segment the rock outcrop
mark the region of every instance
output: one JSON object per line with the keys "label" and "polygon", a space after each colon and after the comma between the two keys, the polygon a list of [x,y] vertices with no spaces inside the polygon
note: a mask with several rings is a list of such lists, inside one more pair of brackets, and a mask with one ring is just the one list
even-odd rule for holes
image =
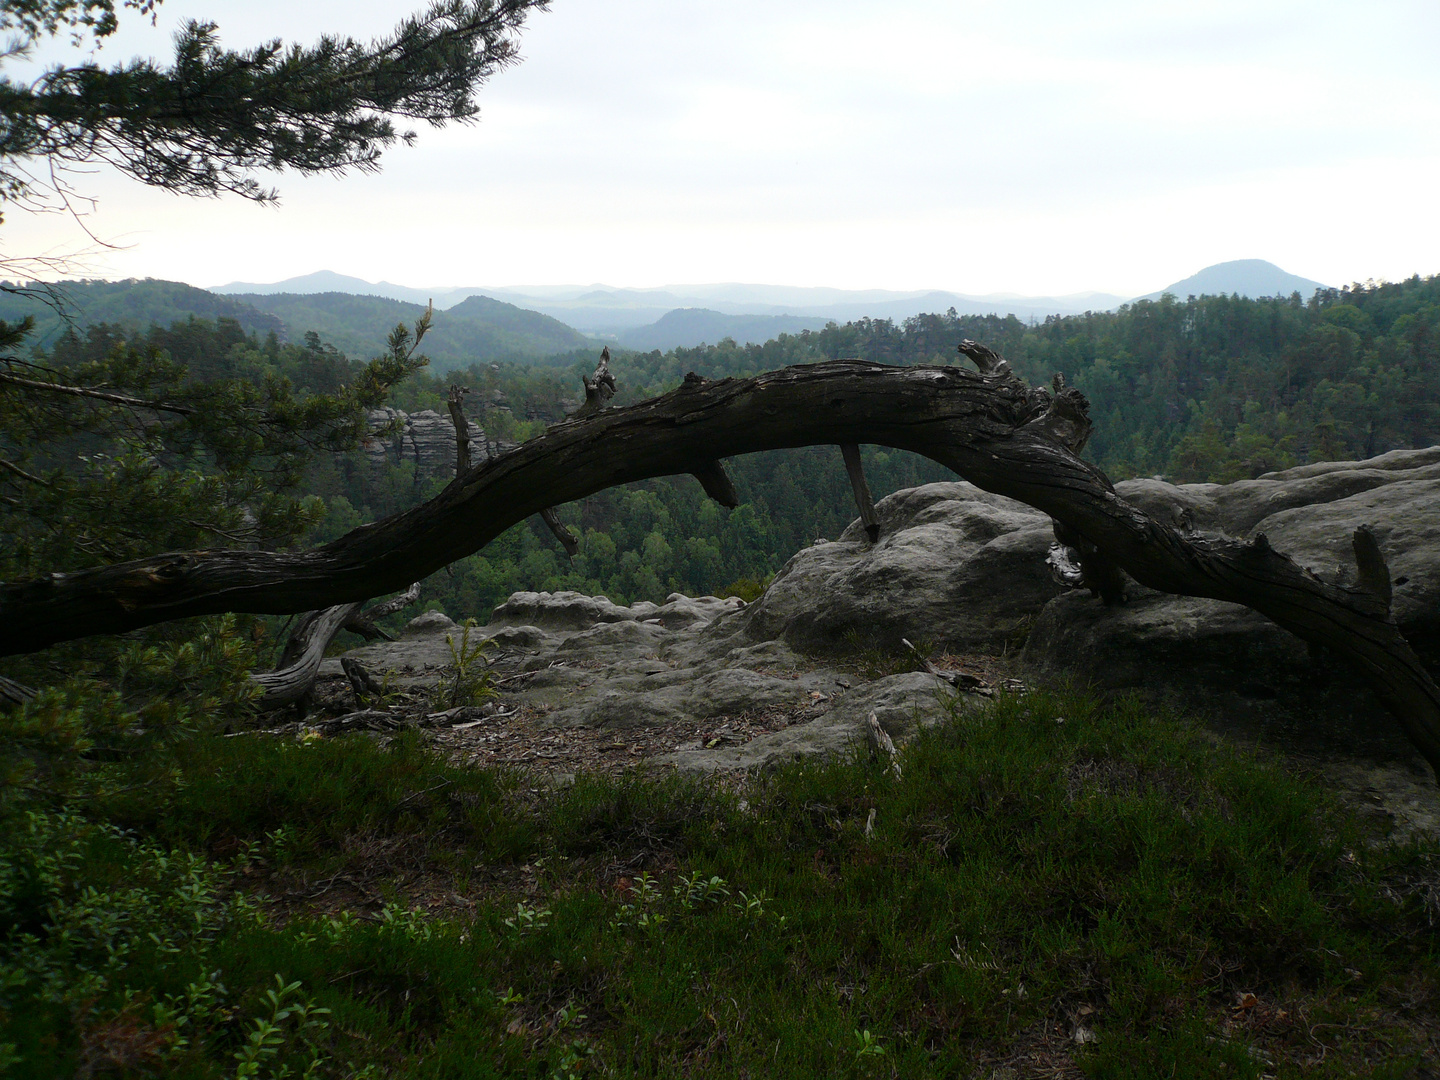
{"label": "rock outcrop", "polygon": [[[839,668],[799,656],[780,640],[748,644],[730,634],[708,637],[702,632],[743,612],[743,600],[671,595],[665,604],[617,605],[605,598],[562,593],[516,593],[494,611],[486,627],[470,630],[471,644],[488,640],[487,651],[504,686],[504,716],[523,715],[553,740],[616,747],[645,747],[644,756],[658,765],[692,773],[767,768],[804,757],[842,752],[857,741],[871,712],[894,740],[903,740],[921,724],[934,723],[946,715],[947,686],[933,675],[911,672],[869,682]],[[452,666],[460,629],[445,615],[432,611],[411,621],[402,640],[368,646],[347,652],[398,690],[423,690],[437,685],[442,671]],[[487,714],[441,737],[487,760],[513,763],[507,758],[486,758],[496,732],[475,730]],[[322,666],[322,675],[340,676],[340,659],[330,659]],[[458,710],[449,719],[469,718],[472,710]]]}
{"label": "rock outcrop", "polygon": [[[1215,601],[1160,594],[1129,584],[1126,603],[1107,608],[1078,592],[1054,599],[1039,612],[1023,656],[1024,667],[1037,679],[1071,678],[1105,689],[1138,689],[1180,698],[1229,726],[1320,752],[1353,751],[1407,758],[1411,753],[1395,722],[1353,671],[1313,653],[1302,641],[1247,608]],[[1119,493],[1151,513],[1198,530],[1251,538],[1263,533],[1274,547],[1329,581],[1350,585],[1356,578],[1350,538],[1358,525],[1370,524],[1388,561],[1393,587],[1393,615],[1412,645],[1432,665],[1440,661],[1440,448],[1395,452],[1367,461],[1310,465],[1228,485],[1171,485],[1151,479],[1116,484]]]}
{"label": "rock outcrop", "polygon": [[571,591],[554,592],[517,592],[493,610],[489,620],[491,625],[528,625],[558,630],[584,630],[602,623],[630,622],[654,622],[672,631],[709,623],[721,615],[742,610],[746,604],[737,598],[719,598],[712,596],[691,598],[679,593],[669,594],[664,605],[641,601],[629,607],[614,604],[603,596],[592,597]]}
{"label": "rock outcrop", "polygon": [[857,520],[836,541],[801,550],[776,575],[764,595],[722,629],[753,641],[781,639],[793,648],[816,652],[854,651],[857,646],[898,647],[901,637],[947,644],[962,651],[997,652],[1024,633],[1040,608],[1060,592],[1044,561],[1054,538],[1049,518],[1023,504],[957,481],[895,492],[875,505],[881,534],[873,545]]}
{"label": "rock outcrop", "polygon": [[[1263,617],[1235,604],[1155,593],[1129,582],[1124,604],[1107,607],[1083,590],[1065,591],[1052,580],[1045,559],[1054,535],[1047,517],[961,482],[899,491],[877,504],[881,536],[872,544],[857,521],[836,541],[807,548],[790,560],[757,602],[673,594],[662,604],[623,605],[575,593],[516,593],[495,609],[480,632],[501,654],[506,717],[525,716],[556,745],[556,770],[586,737],[594,755],[637,755],[685,771],[755,769],[860,745],[870,712],[897,741],[948,714],[950,693],[936,676],[915,672],[868,681],[844,664],[845,652],[924,639],[958,653],[1007,654],[1010,670],[1031,683],[1077,681],[1105,690],[1134,690],[1178,699],[1217,729],[1310,761],[1348,790],[1377,792],[1400,818],[1440,827],[1432,777],[1365,684]],[[1440,448],[1392,453],[1369,461],[1317,464],[1228,485],[1172,485],[1153,478],[1117,484],[1120,495],[1182,528],[1250,539],[1264,532],[1271,545],[1332,582],[1355,580],[1349,537],[1359,524],[1370,524],[1390,565],[1394,617],[1422,656],[1440,666],[1440,453]],[[452,660],[453,622],[434,612],[413,621],[403,640],[355,650],[348,655],[397,674],[395,685],[428,686]],[[474,719],[461,726],[488,734],[447,736],[476,760],[512,764],[547,759],[496,756],[514,731]]]}
{"label": "rock outcrop", "polygon": [[[389,435],[373,435],[363,440],[362,447],[375,470],[406,462],[414,463],[418,472],[428,475],[454,471],[456,456],[455,428],[449,416],[430,409],[409,413],[389,407],[369,411],[370,430],[377,432],[398,421],[399,430]],[[491,439],[474,420],[467,420],[472,460],[478,462],[497,455],[514,445]]]}

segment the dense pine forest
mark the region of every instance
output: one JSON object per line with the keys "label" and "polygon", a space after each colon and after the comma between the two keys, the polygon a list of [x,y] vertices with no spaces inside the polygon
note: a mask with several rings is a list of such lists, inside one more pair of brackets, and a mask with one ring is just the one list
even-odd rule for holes
{"label": "dense pine forest", "polygon": [[[1087,453],[1115,479],[1158,474],[1175,481],[1230,481],[1313,460],[1363,457],[1440,440],[1440,277],[1363,285],[1301,297],[1256,300],[1222,296],[1137,302],[1117,310],[1025,323],[1014,317],[923,315],[902,322],[865,320],[779,337],[762,345],[720,344],[615,356],[620,405],[673,389],[688,371],[718,379],[833,358],[856,357],[892,364],[954,363],[956,342],[968,336],[997,348],[1032,382],[1045,383],[1058,371],[1090,397],[1096,430]],[[714,505],[689,476],[630,485],[557,510],[581,542],[573,561],[537,519],[425,582],[424,601],[458,616],[483,616],[511,591],[574,589],[622,601],[662,600],[667,593],[750,592],[801,546],[840,534],[853,512],[838,447],[753,455],[732,464],[743,505],[731,512]],[[253,446],[244,467],[259,475],[269,460],[271,491],[238,481],[227,488],[228,525],[173,517],[167,528],[139,530],[135,552],[161,538],[166,546],[207,546],[231,540],[265,544],[319,542],[428,498],[450,480],[449,470],[346,449],[330,434],[293,445],[280,461]],[[351,393],[367,368],[312,332],[289,344],[223,316],[137,331],[103,324],[64,334],[35,362],[60,371],[98,370],[119,355],[151,358],[190,386],[261,387],[296,403]],[[451,382],[468,386],[467,409],[493,446],[524,441],[575,407],[595,352],[580,350],[532,364],[485,362],[443,376],[409,368],[387,381],[388,405],[412,413],[429,408],[443,414]],[[200,439],[138,461],[124,438],[94,432],[28,451],[41,470],[103,472],[125,462],[133,484],[148,468],[209,491],[224,454]],[[10,529],[7,576],[75,568],[118,557],[70,534],[46,538],[20,527]],[[865,466],[877,498],[901,487],[950,478],[946,469],[909,454],[868,447]]]}

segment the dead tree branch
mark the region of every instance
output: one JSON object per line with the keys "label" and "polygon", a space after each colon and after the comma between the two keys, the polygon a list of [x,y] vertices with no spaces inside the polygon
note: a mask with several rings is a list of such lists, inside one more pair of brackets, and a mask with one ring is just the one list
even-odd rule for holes
{"label": "dead tree branch", "polygon": [[[569,419],[592,414],[604,408],[616,391],[617,383],[609,369],[610,353],[605,345],[593,376],[582,376],[587,399]],[[552,506],[540,510],[540,516],[565,551],[567,558],[573,559],[579,550],[579,540],[559,519]]]}
{"label": "dead tree branch", "polygon": [[873,501],[864,473],[858,445],[848,443],[841,446],[842,454],[861,521],[871,542],[878,541],[880,528]]}
{"label": "dead tree branch", "polygon": [[332,606],[314,613],[300,625],[292,636],[278,668],[273,672],[251,675],[250,679],[262,689],[258,703],[261,708],[273,709],[298,700],[306,695],[314,684],[319,667],[329,644],[341,627],[360,607],[359,603]]}
{"label": "dead tree branch", "polygon": [[[1440,692],[1391,618],[1385,595],[1371,583],[1349,587],[1325,582],[1263,542],[1187,534],[1150,517],[1118,496],[1104,474],[1075,454],[1090,430],[1084,396],[1058,382],[1053,391],[1029,388],[991,351],[967,341],[960,350],[975,361],[980,373],[950,367],[894,367],[860,361],[836,361],[686,387],[643,403],[574,418],[505,454],[475,466],[429,502],[307,552],[219,551],[169,553],[92,570],[0,586],[0,655],[24,652],[87,634],[116,633],[174,618],[230,611],[280,614],[350,602],[395,589],[471,553],[526,516],[616,485],[655,476],[703,472],[708,462],[755,451],[823,444],[877,444],[924,454],[986,490],[1022,501],[1048,514],[1103,559],[1151,589],[1238,603],[1260,612],[1307,641],[1328,647],[1360,669],[1433,767],[1440,768]],[[1381,577],[1366,539],[1358,537],[1366,583]]]}
{"label": "dead tree branch", "polygon": [[553,508],[546,507],[539,512],[543,521],[563,547],[568,558],[573,558],[579,551],[579,539],[559,520]]}
{"label": "dead tree branch", "polygon": [[368,641],[379,640],[394,641],[393,637],[377,625],[377,620],[401,610],[419,599],[421,587],[418,581],[413,583],[405,592],[357,613],[344,623],[341,629],[360,635]]}
{"label": "dead tree branch", "polygon": [[470,444],[468,424],[463,411],[464,396],[469,393],[469,388],[452,383],[447,396],[447,406],[456,434],[456,477],[462,476],[471,467]]}
{"label": "dead tree branch", "polygon": [[586,400],[570,418],[574,419],[603,410],[617,389],[617,384],[614,376],[609,369],[610,353],[607,345],[602,350],[601,356],[593,375],[588,377],[582,376],[586,396]]}
{"label": "dead tree branch", "polygon": [[91,388],[66,385],[29,379],[6,372],[0,372],[0,382],[42,392],[101,401],[137,409],[173,413],[181,415],[194,415],[196,411],[194,407],[163,402],[150,401]]}

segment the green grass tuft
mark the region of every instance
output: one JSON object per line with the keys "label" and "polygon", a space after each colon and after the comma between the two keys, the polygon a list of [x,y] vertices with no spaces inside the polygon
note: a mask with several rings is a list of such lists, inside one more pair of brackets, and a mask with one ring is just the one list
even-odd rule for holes
{"label": "green grass tuft", "polygon": [[[60,1076],[97,1047],[146,1044],[188,1076],[232,1076],[263,1021],[275,1026],[276,1049],[256,1074],[422,1077],[992,1077],[1077,1067],[1091,1077],[1405,1076],[1435,1057],[1437,843],[1376,843],[1317,785],[1239,752],[1214,748],[1184,721],[1125,700],[1105,705],[1079,694],[1010,697],[924,732],[905,748],[902,781],[866,757],[780,769],[737,793],[693,780],[583,778],[563,791],[537,791],[518,777],[453,768],[434,759],[413,736],[382,748],[361,735],[300,745],[249,737],[181,740],[136,765],[133,789],[96,802],[91,815],[132,828],[145,842],[109,839],[41,887],[0,889],[11,943],[23,921],[44,955],[63,901],[92,881],[149,881],[153,892],[184,886],[153,869],[176,850],[201,854],[215,885],[193,931],[167,930],[176,951],[139,950],[111,968],[83,1004],[45,1004],[36,978],[10,965],[2,973],[15,1076]],[[343,869],[369,873],[369,892],[346,906],[277,896],[300,880],[312,886]],[[34,863],[33,845],[10,829],[4,867]],[[190,1007],[184,993],[203,973],[217,1004]],[[226,889],[272,896],[258,907],[224,907]],[[154,1009],[190,1016],[182,1048]],[[96,961],[81,951],[50,956],[58,970]],[[15,1030],[43,1015],[49,1044]]]}

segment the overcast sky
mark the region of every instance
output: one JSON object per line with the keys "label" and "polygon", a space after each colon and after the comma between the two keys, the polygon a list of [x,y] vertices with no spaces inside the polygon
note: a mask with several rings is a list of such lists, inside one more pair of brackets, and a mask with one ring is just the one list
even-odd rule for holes
{"label": "overcast sky", "polygon": [[[416,146],[387,151],[380,176],[279,177],[280,206],[176,198],[101,170],[77,182],[100,200],[89,227],[126,249],[91,257],[94,276],[157,276],[209,286],[235,280],[270,281],[321,269],[415,285],[654,284],[731,281],[992,293],[1148,292],[1220,260],[1260,257],[1327,284],[1440,272],[1440,3],[1430,0],[1255,2],[889,0],[555,0],[552,11],[534,16],[522,38],[523,61],[482,90],[480,124],[423,132]],[[100,56],[166,55],[172,28],[187,18],[211,18],[230,46],[337,31],[366,38],[390,29],[407,0],[165,0],[157,31],[132,22]],[[82,239],[71,222],[9,210],[0,238],[7,255],[65,251]]]}

